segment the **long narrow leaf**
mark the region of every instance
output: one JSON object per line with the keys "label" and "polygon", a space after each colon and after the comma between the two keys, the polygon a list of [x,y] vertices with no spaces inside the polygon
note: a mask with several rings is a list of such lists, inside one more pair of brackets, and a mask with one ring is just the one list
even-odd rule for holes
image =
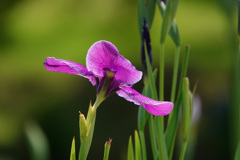
{"label": "long narrow leaf", "polygon": [[70,160],[76,160],[75,146],[75,137],[73,137],[71,149]]}
{"label": "long narrow leaf", "polygon": [[112,140],[110,138],[108,142],[107,140],[104,146],[104,155],[103,160],[108,160],[110,149]]}
{"label": "long narrow leaf", "polygon": [[152,25],[155,13],[156,1],[157,0],[147,0],[147,21],[149,28],[150,29]]}
{"label": "long narrow leaf", "polygon": [[149,80],[151,91],[151,95],[153,99],[157,100],[158,95],[157,97],[157,91],[155,82],[154,77],[152,72],[152,68],[150,62],[147,52],[146,50],[145,54],[147,67],[148,74],[149,76]]}
{"label": "long narrow leaf", "polygon": [[135,137],[135,160],[142,160],[141,149],[139,137],[138,133],[135,129],[134,139]]}
{"label": "long narrow leaf", "polygon": [[138,3],[138,22],[140,34],[141,36],[141,32],[143,27],[142,28],[143,23],[143,19],[146,18],[146,9],[145,0],[139,0]]}
{"label": "long narrow leaf", "polygon": [[[178,98],[182,90],[180,89],[182,89],[183,79],[186,75],[187,74],[188,62],[190,50],[190,45],[186,45],[185,50],[183,57],[183,60],[182,65],[180,78],[178,90],[177,95]],[[169,120],[170,122],[171,117],[172,119],[173,112],[171,112],[169,116],[168,122]],[[175,108],[174,106],[173,111]]]}
{"label": "long narrow leaf", "polygon": [[[172,24],[170,29],[169,34],[171,38],[175,44],[176,46],[180,46],[181,45],[180,36],[177,25],[175,19]],[[157,0],[158,7],[161,13],[162,17],[164,16],[165,9],[166,7],[164,3],[160,0]]]}
{"label": "long narrow leaf", "polygon": [[181,88],[182,90],[183,77],[185,77],[187,72],[188,61],[190,46],[188,45],[187,44],[185,52],[183,56],[183,61],[181,75],[180,79],[177,99],[172,112],[169,117],[169,122],[165,133],[166,143],[167,148],[168,152],[169,159],[171,159],[173,151],[175,139],[176,137],[177,127],[178,129],[179,116],[180,106],[182,102],[182,97]]}
{"label": "long narrow leaf", "polygon": [[165,41],[168,33],[170,29],[170,27],[171,27],[175,17],[177,10],[180,0],[168,0],[167,2],[166,9],[164,14],[163,19],[161,30],[160,41],[161,44],[164,44]]}
{"label": "long narrow leaf", "polygon": [[134,160],[134,154],[132,141],[132,137],[130,135],[129,139],[128,148],[128,154],[127,159],[130,160]]}
{"label": "long narrow leaf", "polygon": [[234,160],[239,160],[240,158],[240,142],[239,142],[235,155]]}
{"label": "long narrow leaf", "polygon": [[147,153],[146,148],[145,137],[144,130],[140,130],[139,133],[141,147],[142,159],[143,160],[147,160]]}

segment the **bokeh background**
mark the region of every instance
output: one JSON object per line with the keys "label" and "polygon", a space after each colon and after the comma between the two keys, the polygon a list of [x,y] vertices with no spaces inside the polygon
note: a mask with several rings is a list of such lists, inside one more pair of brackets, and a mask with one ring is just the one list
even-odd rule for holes
{"label": "bokeh background", "polygon": [[[26,132],[26,127],[28,123],[35,124],[44,133],[49,145],[49,159],[69,159],[72,137],[76,136],[77,149],[79,148],[78,111],[86,114],[90,100],[94,101],[96,88],[91,85],[88,80],[78,76],[61,73],[49,72],[44,69],[43,62],[47,56],[53,56],[57,58],[69,60],[85,65],[85,58],[89,47],[98,40],[107,40],[112,42],[119,50],[121,54],[132,62],[138,69],[142,70],[140,55],[140,38],[138,26],[137,11],[138,4],[137,0],[132,1],[126,0],[103,0],[99,1],[67,0],[0,0],[0,160],[20,160],[31,159],[31,153]],[[237,3],[233,0],[182,0],[176,18],[181,36],[183,53],[185,44],[191,44],[188,75],[191,83],[191,89],[198,80],[197,93],[200,97],[201,107],[199,112],[200,118],[193,131],[196,136],[194,140],[195,152],[191,159],[229,159],[233,157],[234,151],[233,127],[231,107],[233,85],[233,76],[238,42],[237,35]],[[110,159],[126,159],[126,153],[129,135],[132,135],[137,127],[137,115],[138,107],[114,94],[105,101],[98,110],[94,137],[90,152],[89,159],[102,159],[104,143],[109,137],[113,139],[110,155]],[[157,7],[153,25],[150,33],[152,42],[154,67],[158,67],[158,60],[160,28],[162,19]],[[168,38],[166,48],[166,95],[169,94],[171,81],[174,46],[172,40]],[[134,88],[138,91],[142,91],[143,83],[139,82]]]}

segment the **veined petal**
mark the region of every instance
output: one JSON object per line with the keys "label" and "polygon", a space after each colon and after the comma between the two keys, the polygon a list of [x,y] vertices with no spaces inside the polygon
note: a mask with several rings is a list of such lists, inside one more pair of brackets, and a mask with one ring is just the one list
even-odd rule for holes
{"label": "veined petal", "polygon": [[135,90],[130,87],[126,87],[122,86],[119,91],[116,92],[118,95],[124,98],[129,101],[134,103],[137,105],[141,105],[151,114],[158,116],[168,115],[171,111],[173,107],[173,103],[164,101],[157,101],[144,96],[143,95],[139,93]]}
{"label": "veined petal", "polygon": [[136,83],[140,80],[142,76],[142,72],[137,70],[136,69],[131,63],[130,61],[126,59],[121,55],[118,54],[118,51],[116,47],[111,43],[107,41],[98,41],[92,45],[88,51],[87,57],[86,60],[87,69],[100,77],[103,77],[106,69],[113,71],[115,73],[114,78],[118,81],[124,84],[128,84],[131,85]]}
{"label": "veined petal", "polygon": [[45,68],[49,71],[53,71],[66,73],[73,74],[77,75],[82,76],[89,79],[90,82],[94,85],[96,85],[96,79],[93,73],[89,71],[88,71],[86,67],[74,62],[66,60],[58,59],[57,59],[53,57],[47,57],[45,62],[44,63]]}

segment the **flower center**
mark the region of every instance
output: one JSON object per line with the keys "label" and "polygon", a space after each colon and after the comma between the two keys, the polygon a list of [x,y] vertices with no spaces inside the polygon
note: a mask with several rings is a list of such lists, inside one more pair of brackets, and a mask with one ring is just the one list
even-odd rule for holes
{"label": "flower center", "polygon": [[99,85],[97,89],[97,98],[104,100],[107,96],[108,92],[112,89],[111,86],[111,84],[115,74],[116,73],[108,69],[104,69],[105,73],[103,78],[100,81]]}

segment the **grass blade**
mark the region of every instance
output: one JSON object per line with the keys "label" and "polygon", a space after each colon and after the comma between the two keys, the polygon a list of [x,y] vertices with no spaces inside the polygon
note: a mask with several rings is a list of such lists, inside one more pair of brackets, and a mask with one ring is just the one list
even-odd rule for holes
{"label": "grass blade", "polygon": [[71,149],[70,160],[76,160],[75,147],[75,137],[73,137]]}
{"label": "grass blade", "polygon": [[108,142],[107,140],[104,146],[104,155],[103,160],[108,160],[109,156],[110,149],[111,145],[112,139],[108,139],[110,140]]}
{"label": "grass blade", "polygon": [[128,153],[127,160],[134,160],[134,153],[132,141],[132,137],[130,135],[129,139],[128,148]]}
{"label": "grass blade", "polygon": [[135,140],[135,160],[142,160],[141,149],[139,137],[137,130],[135,130],[135,136],[134,134]]}

